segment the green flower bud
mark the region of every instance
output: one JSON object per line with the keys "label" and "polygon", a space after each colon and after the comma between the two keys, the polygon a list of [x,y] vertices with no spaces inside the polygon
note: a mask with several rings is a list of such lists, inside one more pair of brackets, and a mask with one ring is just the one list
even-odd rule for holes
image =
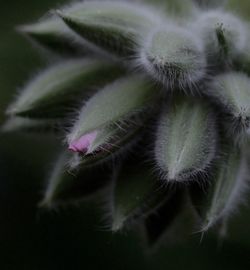
{"label": "green flower bud", "polygon": [[207,230],[220,220],[226,218],[226,220],[244,199],[244,192],[247,186],[248,172],[247,162],[244,153],[243,155],[235,149],[231,149],[231,151],[225,155],[224,159],[217,170],[215,177],[208,191],[207,200],[204,205],[205,206],[204,219],[202,226],[202,230],[205,231]]}
{"label": "green flower bud", "polygon": [[[87,167],[100,164],[105,163],[120,156],[126,151],[132,147],[143,135],[144,126],[145,122],[141,121],[139,122],[129,123],[125,125],[123,124],[118,126],[114,125],[109,126],[98,131],[94,139],[88,146],[86,150],[85,155],[83,155],[82,151],[74,154],[69,163],[70,164],[70,168],[74,169],[82,166]],[[70,150],[74,150],[73,148]]]}
{"label": "green flower bud", "polygon": [[137,74],[137,75],[121,79],[107,86],[90,98],[83,107],[75,124],[68,136],[68,142],[70,150],[77,152],[88,152],[88,150],[94,142],[99,131],[113,124],[123,121],[140,112],[147,107],[152,104],[157,93],[157,89],[152,89],[152,83],[143,77]]}
{"label": "green flower bud", "polygon": [[189,90],[192,91],[195,89],[194,85],[204,77],[206,72],[206,60],[203,51],[203,45],[200,39],[191,33],[185,30],[175,26],[167,26],[169,27],[156,30],[148,36],[142,45],[139,58],[139,64],[143,66],[152,77],[162,82],[165,87],[172,89],[178,87],[185,91]]}
{"label": "green flower bud", "polygon": [[216,153],[216,141],[217,137],[213,113],[208,105],[197,100],[183,98],[172,102],[168,109],[163,112],[159,122],[159,124],[156,136],[155,151],[155,159],[163,177],[163,181],[176,181],[180,182],[185,181],[191,181],[197,176],[205,172],[211,165]]}
{"label": "green flower bud", "polygon": [[12,117],[3,125],[1,130],[4,132],[14,132],[18,131],[25,132],[36,132],[34,133],[41,132],[46,133],[50,132],[55,133],[62,131],[64,129],[63,124],[63,122],[55,119],[32,119],[20,117]]}
{"label": "green flower bud", "polygon": [[226,114],[224,117],[224,121],[223,123],[227,130],[227,134],[234,139],[236,143],[242,143],[249,137],[250,127],[250,90],[249,86],[250,82],[250,78],[243,73],[237,72],[228,72],[215,77],[210,86],[210,90],[208,92],[215,100],[224,110]]}
{"label": "green flower bud", "polygon": [[242,52],[246,46],[246,41],[247,34],[246,25],[239,19],[231,14],[219,11],[220,10],[212,10],[201,14],[197,21],[195,23],[195,31],[199,32],[201,36],[204,40],[206,47],[207,54],[209,58],[209,62],[213,62],[215,63],[219,61],[224,63],[230,61]]}
{"label": "green flower bud", "polygon": [[144,165],[138,164],[135,167],[133,163],[133,166],[129,165],[121,167],[121,169],[116,172],[114,179],[114,183],[112,191],[111,202],[112,230],[115,231],[121,230],[124,226],[137,221],[141,218],[146,216],[151,213],[160,205],[167,199],[170,193],[168,189],[161,188],[157,183],[157,178],[156,180],[153,174],[152,168]]}
{"label": "green flower bud", "polygon": [[62,55],[87,54],[91,53],[91,48],[90,44],[87,44],[84,40],[80,38],[63,23],[58,17],[54,16],[50,16],[45,19],[40,20],[38,23],[27,25],[21,26],[17,29],[26,36],[32,41],[36,44],[42,48],[57,54]]}
{"label": "green flower bud", "polygon": [[67,25],[85,39],[105,50],[120,56],[128,56],[134,53],[138,38],[148,29],[154,27],[159,21],[159,17],[155,17],[152,12],[148,8],[131,3],[108,1],[84,1],[86,2],[76,4],[69,8],[63,9],[62,11],[58,11],[58,15],[62,18]]}
{"label": "green flower bud", "polygon": [[69,156],[68,153],[65,153],[60,156],[52,172],[47,185],[43,200],[40,204],[40,206],[47,207],[54,207],[66,204],[75,203],[90,198],[108,185],[109,180],[111,180],[111,174],[110,169],[97,170],[94,168],[80,168],[79,170],[71,172],[68,167]]}
{"label": "green flower bud", "polygon": [[78,105],[82,103],[82,99],[88,95],[90,90],[109,82],[118,77],[123,73],[123,70],[113,63],[109,63],[104,60],[98,60],[82,59],[80,60],[71,60],[65,61],[46,70],[29,82],[17,98],[15,102],[7,109],[7,114],[12,115],[47,118],[63,117]]}

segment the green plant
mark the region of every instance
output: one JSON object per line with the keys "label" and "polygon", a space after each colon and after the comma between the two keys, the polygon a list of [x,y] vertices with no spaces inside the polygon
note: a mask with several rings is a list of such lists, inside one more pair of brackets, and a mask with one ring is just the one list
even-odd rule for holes
{"label": "green plant", "polygon": [[48,56],[56,55],[58,63],[42,72],[27,84],[7,111],[10,118],[3,127],[3,131],[49,132],[64,135],[66,148],[60,156],[49,179],[41,206],[51,208],[74,203],[101,193],[106,198],[111,230],[116,231],[134,225],[140,225],[150,245],[154,245],[163,235],[176,239],[197,230],[206,231],[217,224],[221,233],[229,217],[242,200],[243,194],[247,188],[248,172],[248,140],[250,129],[250,80],[248,76],[250,64],[250,53],[247,23],[226,11],[226,4],[218,10],[213,3],[208,7],[201,1],[160,1],[144,0],[137,3],[121,1],[84,1],[55,11],[35,24],[23,26],[18,29]]}

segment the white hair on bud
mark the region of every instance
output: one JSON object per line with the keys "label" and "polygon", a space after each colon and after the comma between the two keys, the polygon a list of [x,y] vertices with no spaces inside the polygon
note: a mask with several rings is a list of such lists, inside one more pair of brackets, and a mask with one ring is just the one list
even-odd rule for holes
{"label": "white hair on bud", "polygon": [[[196,85],[200,80],[206,76],[206,59],[203,48],[204,48],[202,40],[199,37],[185,29],[175,25],[168,25],[168,27],[155,29],[140,41],[141,45],[138,54],[138,59],[136,60],[136,64],[145,70],[154,78],[162,83],[167,88],[172,90],[177,87],[185,91],[189,91],[193,92],[197,89]],[[163,40],[161,48],[160,44],[153,40],[157,38]],[[154,49],[151,45],[157,46]]]}
{"label": "white hair on bud", "polygon": [[241,52],[246,47],[247,39],[247,29],[245,23],[235,16],[233,14],[222,11],[218,9],[210,10],[202,12],[198,18],[194,23],[194,30],[201,35],[205,42],[207,51],[213,55],[215,54],[211,53],[215,50],[218,52],[219,46],[219,42],[217,37],[216,30],[221,29],[230,48],[230,53],[233,54]]}
{"label": "white hair on bud", "polygon": [[[163,111],[162,115],[159,121],[156,133],[156,139],[154,151],[156,165],[159,169],[160,173],[160,178],[165,182],[190,182],[202,177],[206,178],[207,173],[207,169],[211,167],[216,157],[218,138],[217,138],[215,117],[214,113],[209,108],[206,104],[195,107],[195,103],[189,103],[189,113],[186,108],[179,108],[178,116],[175,112],[176,108],[171,110]],[[199,127],[193,124],[198,121],[201,123]],[[194,143],[193,138],[197,138]],[[197,149],[197,145],[199,145],[200,149]],[[182,159],[186,156],[187,160]],[[203,124],[201,118],[205,121]]]}
{"label": "white hair on bud", "polygon": [[214,79],[211,83],[207,91],[208,96],[213,99],[216,104],[220,105],[224,113],[224,119],[223,123],[228,135],[233,138],[235,143],[240,145],[246,143],[249,138],[248,134],[250,126],[250,92],[249,87],[250,79],[245,73],[232,71],[218,75]]}

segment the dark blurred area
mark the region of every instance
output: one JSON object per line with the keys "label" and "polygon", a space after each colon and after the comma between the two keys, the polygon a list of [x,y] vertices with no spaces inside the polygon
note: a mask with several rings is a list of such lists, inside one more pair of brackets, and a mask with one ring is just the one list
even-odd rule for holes
{"label": "dark blurred area", "polygon": [[[212,234],[206,234],[200,243],[200,234],[190,235],[190,241],[183,244],[162,247],[158,252],[153,255],[146,254],[142,244],[134,233],[127,233],[115,235],[102,229],[102,223],[100,217],[100,210],[91,202],[82,205],[50,212],[36,208],[45,186],[44,180],[49,173],[61,145],[55,139],[42,136],[12,134],[1,134],[0,140],[0,270],[38,270],[51,269],[55,270],[72,269],[151,269],[204,269],[250,269],[250,210],[249,203],[242,207],[230,223],[228,239],[227,237],[221,246]],[[17,91],[33,73],[46,64],[48,60],[44,60],[27,41],[27,40],[15,31],[15,26],[33,21],[42,16],[47,10],[61,5],[64,1],[52,0],[44,0],[40,1],[30,0],[18,0],[14,1],[1,1],[0,20],[0,124],[4,123],[4,110]],[[250,17],[250,0],[231,0],[236,13],[242,12],[245,18]]]}

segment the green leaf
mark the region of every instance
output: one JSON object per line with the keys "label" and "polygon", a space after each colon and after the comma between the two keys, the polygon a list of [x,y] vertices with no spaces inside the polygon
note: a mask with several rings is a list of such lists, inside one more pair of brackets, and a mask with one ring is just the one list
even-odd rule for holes
{"label": "green leaf", "polygon": [[[114,180],[114,185],[112,191],[111,202],[112,224],[112,230],[115,231],[121,230],[125,226],[136,221],[141,218],[145,217],[153,211],[167,199],[168,199],[170,192],[168,188],[160,187],[157,183],[158,179],[154,177],[152,168],[143,164],[138,163],[138,161],[130,160],[131,164],[124,165],[116,172]],[[135,167],[135,162],[137,163]]]}
{"label": "green leaf", "polygon": [[208,94],[213,97],[218,104],[223,108],[226,114],[224,124],[229,132],[230,138],[233,138],[236,142],[240,142],[240,143],[249,137],[250,119],[250,78],[243,73],[237,72],[229,72],[216,76],[210,86],[210,91],[208,91]]}
{"label": "green leaf", "polygon": [[112,124],[124,122],[134,115],[149,107],[155,100],[158,93],[158,89],[154,89],[152,83],[142,76],[138,74],[133,76],[123,78],[105,87],[88,100],[81,110],[79,117],[68,137],[68,143],[71,149],[80,152],[91,145],[100,129],[106,128]]}
{"label": "green leaf", "polygon": [[71,60],[65,61],[57,65],[51,67],[43,72],[28,83],[12,105],[7,109],[7,114],[12,115],[46,118],[62,117],[77,107],[88,94],[92,90],[107,83],[120,76],[124,71],[114,63],[109,63],[105,61],[92,59],[81,59],[79,60]]}
{"label": "green leaf", "polygon": [[155,31],[148,35],[142,45],[140,53],[140,59],[141,64],[152,77],[162,82],[165,87],[171,88],[178,87],[186,91],[189,86],[191,91],[198,89],[193,86],[205,76],[206,60],[205,55],[203,52],[203,45],[201,40],[194,34],[174,25],[170,26]]}
{"label": "green leaf", "polygon": [[213,115],[209,106],[198,99],[180,98],[171,102],[168,109],[163,112],[160,119],[156,137],[155,154],[157,165],[163,175],[165,181],[183,181],[190,180],[205,172],[209,167],[215,156],[216,150],[216,140],[217,136],[216,132],[216,128]]}
{"label": "green leaf", "polygon": [[58,15],[62,18],[67,25],[85,39],[105,50],[120,56],[127,56],[135,53],[137,40],[150,28],[156,25],[159,21],[159,17],[142,5],[117,1],[84,1],[86,2],[76,4],[69,8],[63,9],[62,11],[58,11]]}
{"label": "green leaf", "polygon": [[56,16],[51,16],[43,19],[36,23],[22,26],[18,27],[18,30],[38,45],[45,49],[57,54],[62,55],[73,55],[75,54],[80,55],[87,54],[91,53],[91,46],[84,41],[84,40],[80,38],[61,21],[61,19]]}
{"label": "green leaf", "polygon": [[245,154],[243,154],[237,149],[231,148],[229,152],[225,156],[217,171],[211,186],[206,197],[206,200],[203,205],[204,206],[203,215],[204,218],[202,226],[202,230],[205,231],[209,229],[219,221],[226,218],[227,219],[243,200],[247,185],[248,173],[249,173],[246,159]]}
{"label": "green leaf", "polygon": [[98,168],[94,167],[88,168],[81,168],[78,170],[70,171],[68,167],[68,163],[70,156],[68,153],[65,153],[60,156],[50,176],[43,200],[40,204],[40,206],[47,207],[54,207],[62,205],[75,203],[90,198],[94,195],[99,191],[106,187],[111,179],[111,173],[110,169],[102,167]]}

